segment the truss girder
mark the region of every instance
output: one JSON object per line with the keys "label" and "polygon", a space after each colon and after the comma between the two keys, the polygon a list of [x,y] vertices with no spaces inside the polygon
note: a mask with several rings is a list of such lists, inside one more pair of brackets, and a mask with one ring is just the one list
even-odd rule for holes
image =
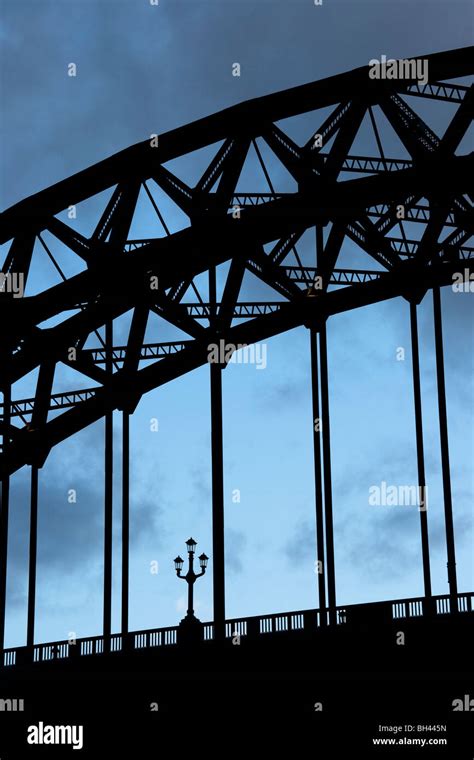
{"label": "truss girder", "polygon": [[[0,287],[0,320],[10,328],[0,338],[0,371],[4,387],[39,367],[35,399],[11,403],[12,415],[24,420],[25,428],[1,428],[10,441],[8,461],[0,454],[0,470],[11,472],[26,463],[42,464],[52,446],[114,409],[133,410],[143,394],[207,362],[207,345],[218,334],[231,342],[256,342],[301,325],[319,327],[330,315],[396,296],[419,300],[419,293],[434,285],[448,284],[454,272],[473,266],[473,248],[468,245],[474,229],[472,207],[474,154],[455,155],[473,119],[473,88],[444,81],[474,74],[472,48],[427,55],[429,80],[425,86],[410,80],[371,80],[367,67],[245,103],[159,136],[158,147],[145,140],[15,205],[0,215],[0,243],[11,242],[3,267],[2,283],[17,270],[27,278],[37,238],[45,229],[79,260],[82,272],[66,279],[43,237],[39,239],[64,281],[30,297],[16,298]],[[411,158],[386,157],[376,133],[379,157],[350,153],[367,112],[377,133],[373,109],[379,106]],[[108,188],[111,196],[89,239],[56,217],[59,213]],[[142,186],[159,217],[167,236],[140,240],[128,239]],[[194,188],[165,164],[184,154],[222,141]],[[459,104],[442,138],[412,108],[418,96]],[[330,106],[333,110],[300,146],[284,132],[280,120]],[[127,344],[108,355],[115,372],[99,367],[108,362],[100,329],[130,310],[132,317]],[[97,388],[57,395],[52,390],[57,362],[67,364],[98,384]],[[144,343],[150,312],[183,330],[191,339],[152,347]],[[151,179],[188,216],[190,225],[172,234],[146,182]],[[239,179],[252,143],[270,193],[239,193]],[[197,289],[196,278],[224,263],[230,264],[220,299],[213,308]],[[279,192],[259,148],[257,137],[266,142],[273,157],[297,182],[295,193]],[[354,243],[383,269],[336,269],[338,258],[347,240]],[[327,230],[316,268],[302,263],[303,234],[314,227]],[[263,281],[281,300],[246,303],[242,289],[247,271]],[[402,226],[405,221],[425,225],[419,240],[410,239]],[[93,332],[101,345],[95,349],[83,348]],[[188,291],[195,293],[197,303],[182,303]],[[402,235],[388,233],[397,225]],[[68,410],[51,418],[48,412]],[[347,180],[346,171],[360,176]],[[323,287],[313,285],[320,275]],[[143,368],[142,361],[158,360]]]}

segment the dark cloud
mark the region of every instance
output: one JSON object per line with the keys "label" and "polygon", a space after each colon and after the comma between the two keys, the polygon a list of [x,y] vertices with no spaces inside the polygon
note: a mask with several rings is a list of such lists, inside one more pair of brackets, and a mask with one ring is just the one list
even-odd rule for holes
{"label": "dark cloud", "polygon": [[313,560],[316,558],[315,537],[315,527],[307,520],[302,520],[295,528],[293,534],[286,543],[284,547],[284,551],[288,559],[292,565],[297,566],[301,565],[309,560]]}
{"label": "dark cloud", "polygon": [[212,502],[211,475],[210,466],[205,468],[201,467],[192,469],[191,476],[191,485],[193,492],[193,502],[196,500],[199,505],[203,508],[207,508]]}
{"label": "dark cloud", "polygon": [[[335,538],[338,556],[367,582],[382,585],[392,578],[400,578],[409,574],[416,568],[421,569],[421,547],[419,510],[413,506],[368,506],[365,495],[362,503],[358,500],[359,507],[355,508],[348,495],[357,493],[357,488],[347,492],[345,499],[336,502]],[[433,570],[445,561],[446,547],[446,537],[442,504],[440,498],[432,498],[429,491],[427,511],[431,562]],[[455,505],[456,546],[460,550],[471,543],[473,525],[468,491],[458,495]],[[399,486],[399,481],[387,477],[385,482]]]}
{"label": "dark cloud", "polygon": [[238,574],[242,572],[243,568],[243,556],[247,543],[247,538],[243,532],[233,529],[227,529],[225,538],[226,544],[225,560],[226,568],[232,574]]}
{"label": "dark cloud", "polygon": [[[38,538],[38,576],[44,577],[46,586],[53,578],[96,575],[102,565],[104,516],[102,458],[103,460],[103,422],[85,429],[76,439],[71,439],[53,451],[39,475]],[[9,602],[14,607],[24,603],[26,598],[29,534],[30,470],[23,469],[13,479],[10,499],[11,519],[9,549]],[[153,540],[153,546],[159,548],[164,540],[163,509],[148,497],[134,500],[132,488],[131,499],[131,516],[130,545],[132,549]],[[119,473],[116,468],[114,487],[114,542],[121,541],[121,509]],[[75,491],[76,503],[70,503],[71,491]],[[56,606],[63,601],[61,596]],[[118,433],[114,438],[118,444]]]}
{"label": "dark cloud", "polygon": [[300,403],[302,397],[308,393],[308,378],[296,377],[293,381],[289,380],[277,383],[269,388],[264,388],[262,392],[255,395],[261,406],[267,409],[273,409],[277,406],[287,408],[292,405]]}

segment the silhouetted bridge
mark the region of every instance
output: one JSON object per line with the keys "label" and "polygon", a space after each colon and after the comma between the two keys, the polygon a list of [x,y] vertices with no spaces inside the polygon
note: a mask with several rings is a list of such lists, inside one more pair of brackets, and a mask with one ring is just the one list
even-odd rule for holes
{"label": "silhouetted bridge", "polygon": [[[409,630],[410,624],[420,625],[421,639],[426,644],[425,650],[429,650],[430,644],[424,639],[429,625],[430,635],[436,634],[436,622],[456,621],[461,618],[467,623],[472,636],[474,621],[474,593],[458,594],[456,607],[452,609],[452,599],[447,595],[434,596],[429,601],[424,597],[412,598],[337,607],[333,616],[330,610],[313,609],[231,619],[226,621],[226,643],[234,645],[262,642],[296,644],[305,641],[313,645],[318,642],[318,632],[326,631],[334,633],[333,628],[345,631],[360,649],[359,636],[370,644],[375,636],[379,640],[388,636],[394,644],[393,631]],[[70,664],[74,667],[81,660],[83,666],[95,668],[98,659],[110,658],[109,667],[122,656],[137,653],[147,656],[147,664],[153,663],[153,653],[171,649],[180,650],[179,627],[174,626],[131,632],[125,635],[113,633],[108,641],[102,636],[86,637],[71,643],[67,641],[59,641],[9,649],[4,652],[4,673],[9,670],[16,671],[17,667],[31,676],[42,665],[53,667]],[[203,635],[201,646],[212,647],[215,643],[213,622],[202,623]],[[331,654],[332,648],[327,639],[322,649],[315,649],[318,655]]]}
{"label": "silhouetted bridge", "polygon": [[[428,55],[428,81],[370,79],[367,67],[243,103],[160,136],[157,146],[147,139],[14,205],[0,215],[0,244],[11,243],[3,265],[0,297],[1,483],[0,522],[0,645],[6,672],[20,668],[106,660],[132,653],[180,650],[175,627],[129,633],[130,418],[144,394],[209,363],[211,407],[213,623],[205,623],[202,647],[227,645],[235,631],[245,644],[280,641],[289,637],[332,637],[335,645],[350,634],[356,645],[377,647],[376,636],[403,621],[420,637],[417,652],[430,647],[448,620],[452,626],[452,639],[442,639],[455,656],[461,621],[472,622],[472,593],[458,593],[440,290],[458,277],[471,278],[474,272],[473,153],[457,154],[473,121],[473,86],[446,81],[474,75],[474,50],[469,48]],[[429,290],[432,294],[444,518],[449,596],[433,596],[427,510],[419,510],[424,597],[341,607],[336,602],[327,323],[334,315],[398,297],[406,300],[410,317],[417,472],[420,494],[426,487],[417,308]],[[229,620],[225,619],[224,470],[222,376],[228,362],[208,363],[211,344],[250,345],[304,325],[309,332],[314,460],[318,609]],[[35,644],[39,474],[53,447],[101,419],[105,421],[104,456],[104,532],[103,637]],[[31,490],[26,647],[4,650],[10,478],[25,466],[31,468]],[[112,575],[114,414],[122,413],[121,552],[121,633],[112,634]],[[57,216],[107,189],[111,195],[89,238]],[[200,180],[193,186],[164,166],[178,157],[221,142]],[[299,146],[279,125],[284,120],[331,107],[307,142]],[[442,137],[410,106],[419,98],[449,103],[451,119]],[[59,279],[42,292],[30,295],[28,277],[34,257],[47,254]],[[145,343],[149,317],[163,319],[188,336],[184,341]],[[142,200],[156,211],[156,236],[137,240],[129,233]],[[266,193],[243,192],[237,185],[250,153],[269,186]],[[189,218],[187,228],[169,229],[155,196],[158,192]],[[55,376],[62,365],[81,374],[90,387],[55,392]],[[345,241],[367,255],[370,267],[350,269],[336,267]],[[257,277],[275,296],[269,301],[247,301],[241,294],[245,276]],[[349,153],[365,123],[379,155],[366,156]],[[283,192],[273,183],[260,147],[264,146],[280,176],[289,175],[295,192]],[[13,398],[12,388],[32,372],[38,372],[34,398]],[[389,158],[381,128],[392,130],[410,158]],[[114,321],[130,312],[131,322],[126,345],[114,345]],[[79,272],[67,279],[57,259],[66,247]],[[301,238],[312,228],[316,245],[301,251]],[[20,274],[26,290],[23,297],[16,298],[11,286]],[[416,240],[408,238],[404,223],[420,225]],[[218,268],[229,263],[228,274],[219,281]]]}

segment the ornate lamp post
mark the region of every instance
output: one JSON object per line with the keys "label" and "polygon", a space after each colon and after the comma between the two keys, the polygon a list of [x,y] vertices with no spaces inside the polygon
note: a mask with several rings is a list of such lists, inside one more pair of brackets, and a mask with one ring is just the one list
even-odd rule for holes
{"label": "ornate lamp post", "polygon": [[208,557],[203,553],[199,557],[201,572],[197,574],[194,571],[193,567],[196,542],[191,538],[186,542],[188,553],[188,558],[189,566],[188,571],[185,576],[181,575],[184,561],[179,555],[174,560],[177,577],[185,580],[188,584],[188,607],[186,616],[180,623],[178,634],[178,642],[183,642],[198,641],[203,639],[203,628],[202,623],[194,616],[193,601],[193,592],[194,584],[197,579],[205,574],[208,562]]}

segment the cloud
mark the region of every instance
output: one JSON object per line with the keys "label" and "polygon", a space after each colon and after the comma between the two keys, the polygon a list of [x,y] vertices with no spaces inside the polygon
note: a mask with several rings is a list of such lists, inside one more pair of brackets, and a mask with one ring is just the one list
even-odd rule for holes
{"label": "cloud", "polygon": [[420,556],[420,550],[413,537],[413,524],[407,513],[401,510],[411,510],[411,507],[393,507],[394,511],[386,512],[381,520],[369,527],[365,524],[363,529],[353,528],[350,532],[350,539],[341,542],[341,552],[345,555],[345,560],[359,575],[378,585],[382,585],[390,579],[403,577],[414,565]]}
{"label": "cloud", "polygon": [[[70,439],[53,450],[43,469],[39,471],[38,526],[38,548],[37,567],[38,577],[43,579],[46,600],[46,589],[54,585],[57,578],[82,578],[86,586],[89,575],[98,575],[103,557],[104,508],[102,460],[103,454],[103,422],[87,428],[74,438]],[[11,518],[9,549],[9,603],[15,609],[26,601],[26,579],[29,539],[30,474],[24,467],[12,480],[10,504]],[[161,524],[163,512],[161,507],[149,499],[140,499],[134,502],[132,497],[131,514],[130,547],[141,546],[152,542],[155,549],[164,541],[164,530]],[[114,538],[121,539],[121,504],[115,480]],[[54,600],[55,607],[61,606],[70,607],[70,601],[60,593]]]}
{"label": "cloud", "polygon": [[211,474],[209,466],[207,468],[199,467],[200,468],[194,467],[191,471],[191,486],[193,491],[193,495],[192,499],[193,503],[197,503],[204,509],[208,509],[208,507],[212,502],[211,478]]}
{"label": "cloud", "polygon": [[293,534],[284,547],[284,551],[291,564],[295,566],[299,566],[308,561],[316,558],[315,530],[314,526],[307,520],[303,520],[296,526]]}
{"label": "cloud", "polygon": [[243,569],[243,563],[242,556],[245,550],[247,543],[247,538],[243,532],[232,529],[228,529],[225,536],[226,546],[225,560],[226,570],[233,574],[240,574]]}

